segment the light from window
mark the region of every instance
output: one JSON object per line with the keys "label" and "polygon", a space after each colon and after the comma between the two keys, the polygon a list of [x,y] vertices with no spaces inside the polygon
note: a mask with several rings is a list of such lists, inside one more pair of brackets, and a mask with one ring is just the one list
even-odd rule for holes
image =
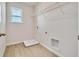
{"label": "light from window", "polygon": [[12,7],[11,8],[11,22],[21,23],[22,21],[22,10],[20,8]]}

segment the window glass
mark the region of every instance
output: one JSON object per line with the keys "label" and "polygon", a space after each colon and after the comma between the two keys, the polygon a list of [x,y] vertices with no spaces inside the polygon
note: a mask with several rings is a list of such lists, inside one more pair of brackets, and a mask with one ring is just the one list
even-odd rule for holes
{"label": "window glass", "polygon": [[11,22],[15,22],[18,23],[22,22],[22,10],[20,8],[12,7],[11,8]]}

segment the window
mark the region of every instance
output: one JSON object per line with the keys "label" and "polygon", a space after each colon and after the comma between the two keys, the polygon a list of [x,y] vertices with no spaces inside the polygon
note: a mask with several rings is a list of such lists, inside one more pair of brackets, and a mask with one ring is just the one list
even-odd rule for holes
{"label": "window", "polygon": [[20,8],[12,7],[11,8],[11,22],[21,23],[22,21],[22,10]]}

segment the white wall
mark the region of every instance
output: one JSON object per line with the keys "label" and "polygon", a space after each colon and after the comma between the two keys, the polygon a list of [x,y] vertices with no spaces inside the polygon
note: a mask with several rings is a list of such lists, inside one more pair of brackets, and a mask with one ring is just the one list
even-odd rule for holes
{"label": "white wall", "polygon": [[[6,3],[5,2],[1,2],[0,4],[1,8],[0,11],[1,9],[1,16],[0,14],[1,18],[0,29],[0,33],[2,33],[6,34]],[[4,54],[6,46],[6,36],[1,36],[0,39],[0,56],[1,58]]]}
{"label": "white wall", "polygon": [[[79,35],[79,16],[78,18],[78,37]],[[79,39],[78,41],[78,57],[79,55]],[[79,15],[79,2],[78,4],[78,17]]]}
{"label": "white wall", "polygon": [[[78,51],[77,48],[78,50],[77,46],[78,48],[77,33],[77,12],[78,14],[77,9],[77,3],[68,3],[68,4],[60,8],[54,10],[50,12],[39,15],[37,17],[37,24],[38,28],[37,33],[38,31],[37,38],[42,44],[46,46],[50,49],[53,50],[53,46],[50,44],[52,44],[51,39],[54,38],[58,39],[59,41],[59,45],[58,49],[59,50],[55,49],[54,50],[59,52],[61,55],[66,56],[74,56],[72,57],[77,56]],[[38,5],[36,9],[38,15],[39,14],[40,14],[40,10],[41,12],[45,12],[47,9],[42,9],[52,5],[53,4],[55,3],[51,3],[51,5],[48,3],[42,3]],[[54,5],[54,6],[48,8],[50,9],[58,5]],[[47,34],[44,33],[47,32]],[[61,2],[60,4],[62,4]]]}
{"label": "white wall", "polygon": [[[79,16],[78,18],[78,36],[79,34]],[[78,16],[79,14],[79,2],[78,4]]]}
{"label": "white wall", "polygon": [[[7,44],[10,44],[18,42],[22,42],[26,40],[32,39],[34,36],[34,24],[33,26],[34,22],[33,24],[33,19],[32,15],[34,14],[34,10],[33,7],[29,6],[24,3],[18,3],[12,2],[14,3],[9,2],[11,3],[7,3],[7,35],[8,33],[7,38]],[[11,18],[9,17],[11,17],[10,13],[10,9],[11,7],[15,7],[23,9],[22,10],[23,15],[22,13],[22,19],[23,23],[14,23],[10,22]]]}

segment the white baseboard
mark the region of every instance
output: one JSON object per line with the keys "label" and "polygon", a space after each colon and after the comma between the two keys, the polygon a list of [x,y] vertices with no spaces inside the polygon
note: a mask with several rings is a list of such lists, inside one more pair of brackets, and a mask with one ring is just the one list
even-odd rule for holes
{"label": "white baseboard", "polygon": [[6,46],[17,44],[20,43],[24,42],[22,41],[17,41],[19,42],[7,43]]}
{"label": "white baseboard", "polygon": [[56,51],[52,49],[41,43],[40,44],[50,51],[54,53],[55,54],[60,57],[65,57]]}
{"label": "white baseboard", "polygon": [[24,46],[29,46],[34,45],[40,43],[38,41],[34,40],[31,41],[27,40],[25,41],[20,41],[9,43],[6,44],[6,46],[12,45],[20,43],[24,43],[26,45]]}

